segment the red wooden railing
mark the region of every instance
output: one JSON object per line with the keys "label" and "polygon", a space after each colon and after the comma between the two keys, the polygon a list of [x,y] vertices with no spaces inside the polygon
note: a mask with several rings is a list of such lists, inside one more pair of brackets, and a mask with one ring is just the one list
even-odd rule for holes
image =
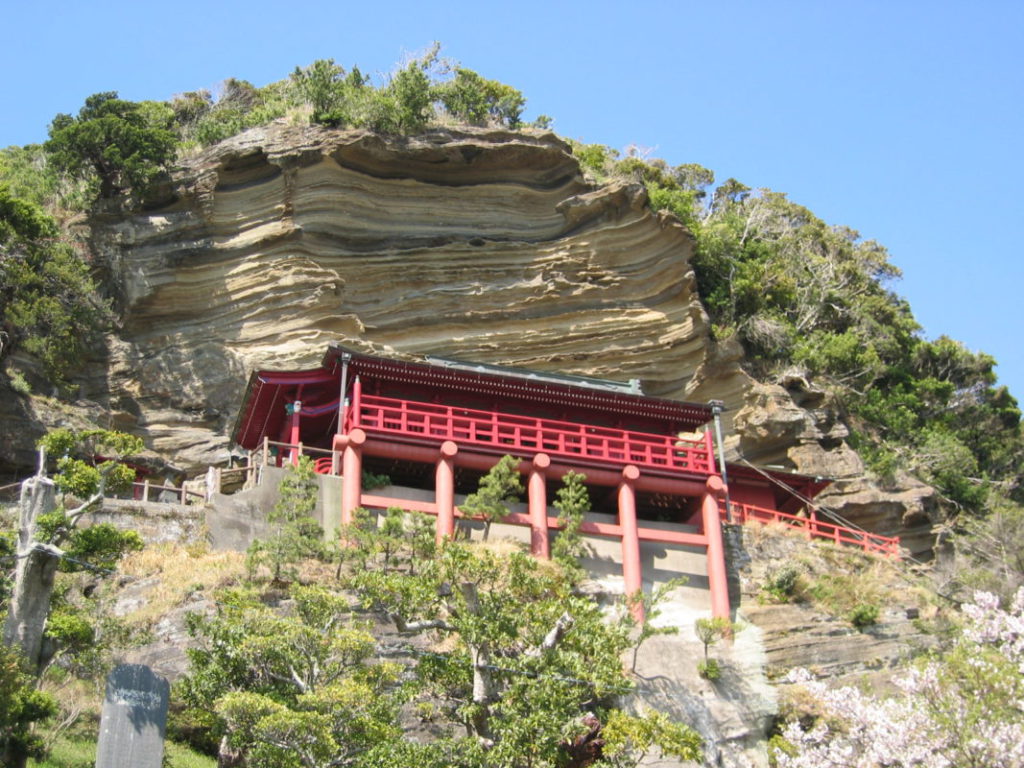
{"label": "red wooden railing", "polygon": [[314,471],[318,474],[323,474],[328,475],[337,474],[340,461],[331,456],[315,458],[314,463]]}
{"label": "red wooden railing", "polygon": [[512,453],[540,453],[625,465],[709,475],[715,472],[713,450],[709,431],[701,441],[683,441],[675,437],[533,417],[367,395],[362,395],[357,412],[350,412],[349,428],[357,426],[371,433],[380,432],[402,436],[419,442],[451,440],[461,444],[470,444]]}
{"label": "red wooden railing", "polygon": [[[819,520],[813,517],[806,518],[761,507],[731,502],[733,521],[740,524],[750,521],[765,523],[780,523],[788,527],[801,530],[810,538],[832,541],[836,543],[857,546],[867,552],[899,558],[899,538],[882,536]],[[720,505],[721,518],[726,519],[727,511],[723,500]]]}

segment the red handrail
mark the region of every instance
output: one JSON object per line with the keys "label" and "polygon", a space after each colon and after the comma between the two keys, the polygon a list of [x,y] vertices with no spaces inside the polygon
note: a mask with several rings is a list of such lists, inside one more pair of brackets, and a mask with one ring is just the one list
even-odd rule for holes
{"label": "red handrail", "polygon": [[[899,558],[899,537],[887,537],[819,520],[813,517],[806,518],[765,508],[735,502],[731,502],[733,520],[741,524],[750,521],[765,523],[777,522],[792,528],[801,530],[810,538],[828,540],[840,544],[858,546],[866,552],[875,553]],[[726,510],[724,501],[720,503],[721,518],[726,519]]]}
{"label": "red handrail", "polygon": [[400,435],[418,442],[452,440],[460,443],[484,446],[510,452],[545,453],[554,455],[708,475],[716,472],[709,432],[701,442],[680,440],[676,437],[534,417],[368,395],[364,393],[352,423],[367,431]]}

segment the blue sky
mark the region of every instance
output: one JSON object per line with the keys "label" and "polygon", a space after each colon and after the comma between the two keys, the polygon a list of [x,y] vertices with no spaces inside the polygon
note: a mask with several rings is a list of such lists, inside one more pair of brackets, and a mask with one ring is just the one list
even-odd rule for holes
{"label": "blue sky", "polygon": [[163,99],[235,76],[263,86],[320,57],[384,76],[405,53],[421,51],[438,39],[444,54],[485,75],[515,85],[528,97],[526,118],[549,114],[561,135],[620,148],[634,144],[673,164],[696,162],[748,184],[784,192],[831,223],[847,225],[884,244],[905,276],[893,289],[908,298],[928,337],[946,334],[997,358],[999,379],[1024,400],[1024,362],[1020,338],[1024,309],[1024,261],[1017,251],[1024,206],[1018,187],[1024,174],[1024,3],[915,1],[801,2],[533,2],[305,2],[73,2],[25,3],[2,0],[6,44],[0,50],[0,146],[43,141],[49,121],[59,112],[76,112],[88,94],[112,89],[129,99]]}

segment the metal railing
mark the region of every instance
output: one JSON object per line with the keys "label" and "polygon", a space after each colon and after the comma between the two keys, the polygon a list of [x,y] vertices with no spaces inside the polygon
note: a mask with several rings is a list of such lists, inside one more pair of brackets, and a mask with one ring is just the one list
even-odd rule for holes
{"label": "metal railing", "polygon": [[[779,523],[793,529],[798,529],[810,538],[831,541],[835,543],[860,547],[863,551],[897,558],[900,557],[899,538],[879,535],[819,520],[815,517],[804,517],[746,504],[731,502],[733,521],[741,524],[750,521],[762,523]],[[726,519],[727,512],[724,501],[719,504],[723,520]]]}
{"label": "metal railing", "polygon": [[662,435],[491,411],[485,411],[368,395],[362,395],[357,412],[350,412],[349,427],[360,427],[366,431],[396,435],[418,442],[438,442],[449,440],[511,453],[540,453],[621,465],[634,464],[639,467],[706,475],[715,474],[713,448],[709,431],[699,440],[685,440],[676,436]]}
{"label": "metal railing", "polygon": [[[204,494],[187,488],[169,485],[155,484],[148,481],[139,481],[120,491],[106,493],[105,498],[113,499],[186,504],[206,502]],[[16,503],[20,494],[21,481],[0,487],[0,502]],[[175,500],[167,502],[159,498],[162,493]]]}

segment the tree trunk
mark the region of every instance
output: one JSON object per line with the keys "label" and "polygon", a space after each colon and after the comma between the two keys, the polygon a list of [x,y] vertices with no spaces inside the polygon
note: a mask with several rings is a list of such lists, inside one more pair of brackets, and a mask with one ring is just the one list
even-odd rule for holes
{"label": "tree trunk", "polygon": [[245,758],[243,750],[237,751],[231,748],[229,744],[227,734],[221,740],[218,747],[217,764],[217,768],[242,768],[245,764]]}
{"label": "tree trunk", "polygon": [[33,670],[38,674],[46,664],[42,656],[44,630],[49,610],[57,567],[62,553],[57,547],[42,544],[35,540],[36,524],[39,516],[53,511],[56,507],[56,490],[53,481],[40,475],[27,479],[22,485],[20,501],[20,522],[15,583],[3,635],[4,644],[20,647]]}
{"label": "tree trunk", "polygon": [[[477,737],[489,744],[492,740],[492,734],[489,726],[490,714],[490,704],[497,700],[497,691],[491,666],[490,649],[486,640],[479,643],[467,643],[471,656],[473,667],[473,687],[472,698],[477,707],[472,720],[472,727]],[[460,585],[468,613],[477,616],[481,613],[476,583],[465,583]]]}

